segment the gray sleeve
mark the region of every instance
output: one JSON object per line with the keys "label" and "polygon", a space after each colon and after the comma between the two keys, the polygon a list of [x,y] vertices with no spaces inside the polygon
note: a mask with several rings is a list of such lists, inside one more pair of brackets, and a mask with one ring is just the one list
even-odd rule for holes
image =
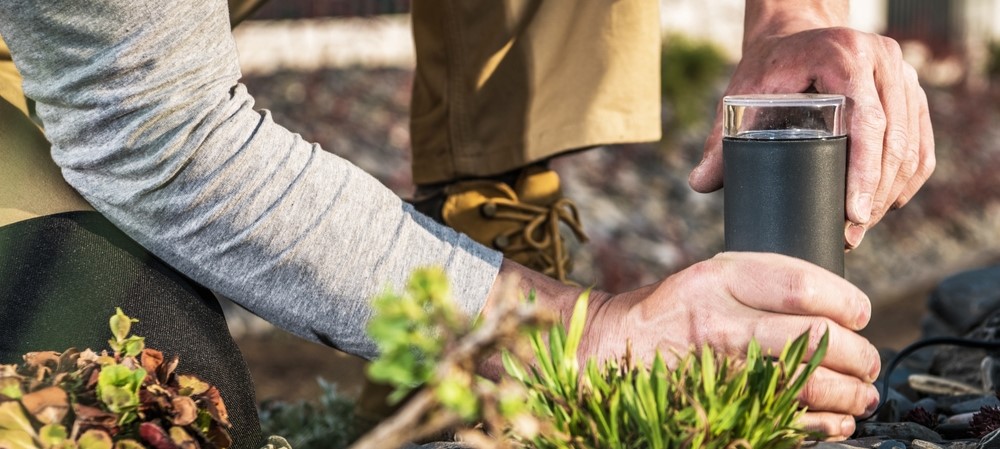
{"label": "gray sleeve", "polygon": [[371,313],[369,299],[387,288],[400,289],[413,268],[440,265],[448,272],[454,294],[468,314],[477,314],[498,271],[501,255],[425,218],[362,170],[275,124],[268,113],[253,110],[253,99],[241,83],[235,46],[229,30],[225,0],[0,0],[0,29],[25,80],[25,93],[35,101],[65,178],[102,213],[156,255],[200,283],[231,298],[271,322],[298,335],[370,358],[376,353],[364,330]]}

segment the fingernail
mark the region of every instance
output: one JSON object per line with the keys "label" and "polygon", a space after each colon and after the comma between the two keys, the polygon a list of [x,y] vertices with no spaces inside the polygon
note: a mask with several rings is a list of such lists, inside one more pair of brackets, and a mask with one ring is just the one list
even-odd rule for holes
{"label": "fingernail", "polygon": [[853,207],[854,209],[854,214],[860,221],[859,225],[866,223],[871,219],[872,205],[872,195],[867,193],[862,193],[855,199]]}
{"label": "fingernail", "polygon": [[848,245],[849,249],[853,249],[858,247],[862,241],[864,237],[866,232],[866,228],[862,225],[856,224],[852,224],[848,226],[845,232],[845,239]]}
{"label": "fingernail", "polygon": [[[872,350],[873,354],[871,357],[874,362],[869,370],[868,376],[867,380],[873,382],[878,379],[880,373],[881,367],[881,361],[880,356],[878,350],[873,348]],[[876,396],[876,401],[878,396],[877,388],[875,392]],[[874,386],[871,388],[875,388]]]}
{"label": "fingernail", "polygon": [[878,409],[879,398],[878,389],[873,384],[870,389],[872,389],[871,398],[868,402],[868,407],[865,407],[865,416],[868,416],[875,412],[876,409]]}
{"label": "fingernail", "polygon": [[855,420],[851,417],[846,417],[842,420],[841,427],[841,436],[849,436],[853,434],[855,430]]}

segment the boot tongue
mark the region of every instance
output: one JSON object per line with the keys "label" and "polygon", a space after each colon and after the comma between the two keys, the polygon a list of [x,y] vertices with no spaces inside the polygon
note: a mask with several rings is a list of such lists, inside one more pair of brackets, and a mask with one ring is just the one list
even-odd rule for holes
{"label": "boot tongue", "polygon": [[522,202],[540,206],[548,206],[557,200],[562,197],[560,187],[560,181],[557,173],[552,170],[541,168],[529,168],[522,174],[515,187],[515,191]]}

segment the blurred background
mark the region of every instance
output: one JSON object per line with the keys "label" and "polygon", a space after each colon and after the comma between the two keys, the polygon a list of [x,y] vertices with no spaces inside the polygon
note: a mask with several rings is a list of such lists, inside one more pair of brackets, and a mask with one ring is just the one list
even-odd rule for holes
{"label": "blurred background", "polygon": [[[861,247],[847,255],[847,277],[871,296],[875,307],[872,323],[863,333],[879,347],[899,348],[919,337],[927,293],[944,277],[967,269],[1000,263],[1000,38],[1000,4],[991,0],[856,0],[852,2],[852,27],[893,37],[901,43],[906,59],[917,68],[929,98],[939,161],[934,176],[907,207],[889,214],[879,226],[869,231]],[[579,248],[574,278],[606,290],[621,291],[654,282],[722,250],[722,195],[691,192],[685,178],[699,159],[718,102],[741,51],[743,0],[661,0],[663,111],[664,140],[655,143],[598,148],[557,159],[553,164],[563,177],[566,194],[577,202],[591,243]],[[412,194],[409,160],[408,108],[414,61],[408,14],[410,0],[273,0],[235,30],[246,83],[260,108],[271,110],[277,122],[362,167],[406,199]],[[260,400],[312,398],[319,394],[318,377],[336,383],[341,393],[356,395],[364,367],[357,359],[289,335],[232,306],[228,308],[231,328],[252,369]]]}

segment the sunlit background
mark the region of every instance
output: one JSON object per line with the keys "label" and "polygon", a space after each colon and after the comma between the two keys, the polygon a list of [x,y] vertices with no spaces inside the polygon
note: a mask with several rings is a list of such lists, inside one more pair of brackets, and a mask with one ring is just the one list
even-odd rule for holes
{"label": "sunlit background", "polygon": [[[946,275],[1000,262],[1000,130],[1000,5],[991,0],[852,0],[851,26],[899,39],[907,60],[916,67],[928,93],[937,146],[938,169],[910,205],[891,214],[866,236],[863,246],[847,256],[847,277],[870,295],[877,310],[866,334],[876,345],[897,348],[918,337],[927,292]],[[577,202],[591,242],[577,249],[575,279],[607,290],[620,291],[653,282],[722,251],[722,193],[705,195],[691,192],[685,179],[698,160],[717,101],[740,54],[743,0],[661,0],[663,32],[663,142],[600,148],[557,159],[553,164],[562,176],[566,195]],[[329,1],[283,0],[271,2],[235,30],[246,82],[259,107],[271,110],[276,121],[367,170],[405,199],[412,193],[409,159],[408,108],[414,61],[408,14],[409,0]],[[317,376],[337,382],[345,393],[355,394],[363,365],[352,358],[320,346],[303,342],[243,313],[231,313],[231,326],[253,370],[259,398],[307,398],[317,393]]]}

